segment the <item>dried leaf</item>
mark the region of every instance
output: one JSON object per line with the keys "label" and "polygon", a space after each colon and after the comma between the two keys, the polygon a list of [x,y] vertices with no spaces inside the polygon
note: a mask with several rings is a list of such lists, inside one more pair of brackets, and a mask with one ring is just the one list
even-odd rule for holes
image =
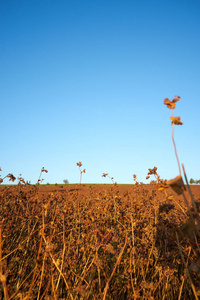
{"label": "dried leaf", "polygon": [[178,125],[182,125],[183,124],[180,120],[180,117],[170,117],[170,120],[172,120],[172,124]]}
{"label": "dried leaf", "polygon": [[77,164],[77,166],[81,167],[82,165],[83,164],[79,161]]}
{"label": "dried leaf", "polygon": [[109,173],[103,173],[102,177],[106,177],[108,174]]}
{"label": "dried leaf", "polygon": [[171,101],[167,98],[165,99],[164,100],[164,105],[168,105],[166,106],[170,109],[175,109],[176,105],[175,103]]}
{"label": "dried leaf", "polygon": [[164,105],[168,105],[166,106],[170,109],[175,109],[176,105],[176,102],[180,100],[182,98],[180,96],[176,95],[175,96],[171,102],[169,99],[170,98],[165,98],[164,101]]}
{"label": "dried leaf", "polygon": [[173,103],[174,101],[174,103],[180,100],[181,98],[181,97],[177,95],[176,94],[172,100]]}
{"label": "dried leaf", "polygon": [[8,177],[10,179],[8,180],[13,182],[17,179],[15,178],[17,177],[13,176],[14,175],[9,173],[6,177]]}
{"label": "dried leaf", "polygon": [[170,180],[166,182],[170,187],[171,185],[171,187],[179,196],[182,192],[182,189],[186,189],[184,185],[184,183],[182,179],[182,176],[180,175],[176,177],[175,178]]}

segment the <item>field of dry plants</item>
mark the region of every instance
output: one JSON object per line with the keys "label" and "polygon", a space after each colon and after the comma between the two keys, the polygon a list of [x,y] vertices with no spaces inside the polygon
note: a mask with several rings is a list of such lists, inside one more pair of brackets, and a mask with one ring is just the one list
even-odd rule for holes
{"label": "field of dry plants", "polygon": [[[112,185],[92,186],[88,185],[39,187],[20,185],[0,188],[1,232],[1,280],[5,287],[1,290],[0,299],[7,293],[7,299],[179,299],[195,299],[191,284],[193,282],[197,295],[200,288],[200,274],[199,241],[188,215],[187,208],[182,199],[171,188],[159,191],[156,185]],[[192,191],[196,200],[200,205],[200,186],[192,186]],[[187,269],[191,278],[187,277]]]}
{"label": "field of dry plants", "polygon": [[[181,125],[180,117],[173,117],[173,110],[181,97],[176,96],[171,102],[167,97],[164,102],[172,111],[172,136],[180,174],[175,178],[169,181],[161,179],[157,172],[157,168],[148,169],[147,176],[151,183],[146,185],[137,182],[137,176],[133,175],[133,185],[117,185],[110,176],[114,184],[94,185],[81,185],[82,174],[87,170],[81,170],[82,162],[76,163],[80,170],[80,183],[76,185],[52,186],[43,186],[39,184],[41,180],[41,174],[48,171],[42,168],[37,184],[30,185],[19,177],[17,186],[0,186],[0,299],[26,300],[31,299],[69,299],[73,300],[82,299],[136,299],[200,299],[200,221],[199,217],[200,205],[200,186],[188,186],[184,165],[182,167],[185,181],[184,185],[174,139],[174,125]],[[12,182],[16,179],[11,173],[0,180],[1,184],[7,176]],[[106,172],[103,177],[109,176]]]}

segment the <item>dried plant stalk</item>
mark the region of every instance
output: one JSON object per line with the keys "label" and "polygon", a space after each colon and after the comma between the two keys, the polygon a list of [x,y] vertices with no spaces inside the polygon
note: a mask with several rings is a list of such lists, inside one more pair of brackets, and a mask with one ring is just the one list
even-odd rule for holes
{"label": "dried plant stalk", "polygon": [[112,273],[107,282],[104,290],[103,300],[107,299],[106,298],[106,296],[109,286],[109,284],[115,272],[118,265],[119,265],[120,261],[125,249],[127,242],[127,232],[126,234],[125,243],[119,255],[116,263],[113,269]]}
{"label": "dried plant stalk", "polygon": [[[49,250],[49,254],[54,264],[61,275],[65,283],[68,290],[69,290],[69,285],[68,284],[65,277],[62,272],[58,266],[58,265],[55,260],[53,256]],[[45,236],[43,236],[43,238],[45,242],[46,246],[47,244],[47,242]],[[72,300],[74,299],[70,291],[69,291],[70,297]]]}
{"label": "dried plant stalk", "polygon": [[6,276],[3,272],[2,261],[2,224],[0,224],[0,280],[2,284],[3,287],[4,295],[5,300],[8,300],[9,299],[8,290],[6,282]]}
{"label": "dried plant stalk", "polygon": [[188,189],[191,199],[192,203],[196,216],[198,224],[198,230],[200,230],[200,218],[198,213],[196,204],[191,191],[187,178],[184,166],[184,164],[182,164],[182,168],[183,168],[184,175],[187,185]]}
{"label": "dried plant stalk", "polygon": [[194,294],[195,299],[197,300],[200,298],[198,298],[196,290],[191,278],[188,268],[183,255],[180,244],[177,232],[176,233],[176,237],[177,243],[181,256],[182,260],[184,264],[188,279],[189,279],[192,290]]}

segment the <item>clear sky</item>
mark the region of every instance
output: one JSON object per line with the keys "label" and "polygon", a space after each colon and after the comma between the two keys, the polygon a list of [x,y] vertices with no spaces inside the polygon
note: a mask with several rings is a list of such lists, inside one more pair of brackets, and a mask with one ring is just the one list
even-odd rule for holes
{"label": "clear sky", "polygon": [[75,163],[81,161],[86,171],[82,178],[82,183],[110,183],[109,178],[102,178],[103,172],[108,173],[118,183],[133,183],[133,174],[137,175],[139,181],[144,182],[149,168],[157,167],[161,178],[170,179],[179,174],[172,141],[171,111],[163,103],[164,98],[172,99],[176,94],[182,97],[173,113],[181,118],[183,125],[175,127],[175,138],[180,162],[184,163],[188,178],[200,179],[200,16],[200,0],[31,0],[0,0],[0,93],[1,115],[0,163],[2,176],[12,173],[17,177],[20,173],[24,179],[36,183],[42,166],[49,171],[43,175],[44,183],[61,183],[65,178],[71,183],[79,183],[79,170]]}

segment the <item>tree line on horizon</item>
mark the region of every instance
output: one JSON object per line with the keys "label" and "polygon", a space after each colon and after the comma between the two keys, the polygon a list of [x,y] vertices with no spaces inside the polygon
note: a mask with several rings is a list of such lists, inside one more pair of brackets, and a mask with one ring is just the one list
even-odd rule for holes
{"label": "tree line on horizon", "polygon": [[198,180],[194,180],[192,177],[189,182],[191,184],[200,184],[200,179]]}

